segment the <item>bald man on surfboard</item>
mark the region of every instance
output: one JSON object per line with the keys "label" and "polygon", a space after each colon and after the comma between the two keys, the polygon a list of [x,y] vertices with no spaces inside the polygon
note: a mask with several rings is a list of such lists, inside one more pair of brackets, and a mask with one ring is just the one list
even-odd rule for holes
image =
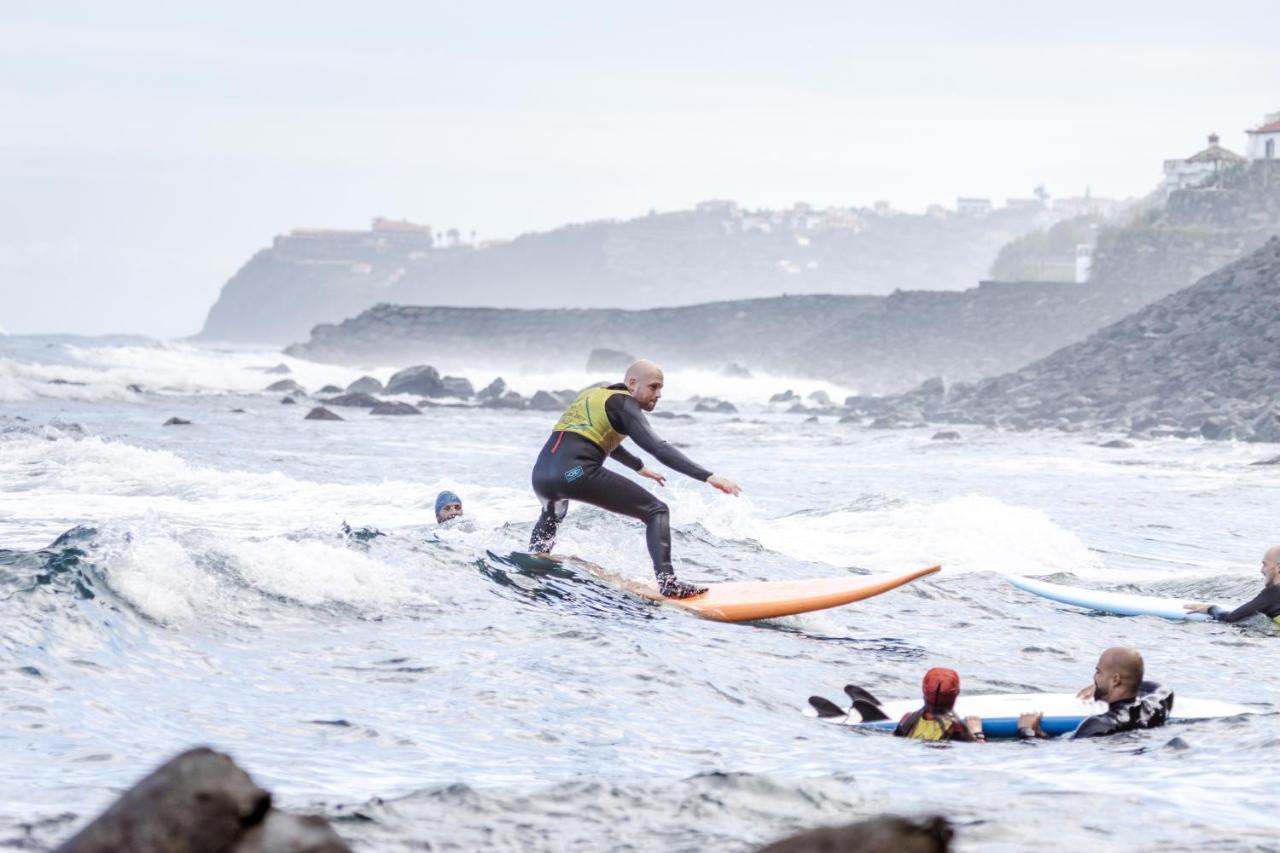
{"label": "bald man on surfboard", "polygon": [[700,466],[653,432],[644,414],[653,410],[660,398],[665,379],[659,366],[643,359],[629,366],[622,383],[583,391],[563,413],[543,447],[533,468],[532,485],[544,508],[532,532],[529,548],[532,553],[549,553],[554,546],[558,524],[565,517],[570,499],[584,502],[645,522],[648,549],[662,596],[685,599],[706,592],[706,588],[677,580],[672,566],[668,505],[635,482],[604,467],[605,458],[613,459],[663,486],[666,476],[645,466],[641,459],[620,446],[628,436],[666,466],[733,496],[740,494],[739,485]]}

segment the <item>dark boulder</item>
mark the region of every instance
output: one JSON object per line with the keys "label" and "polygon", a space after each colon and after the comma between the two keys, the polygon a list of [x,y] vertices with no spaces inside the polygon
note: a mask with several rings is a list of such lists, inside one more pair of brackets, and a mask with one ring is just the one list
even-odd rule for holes
{"label": "dark boulder", "polygon": [[292,372],[288,365],[280,363],[273,367],[264,369],[263,372],[267,374],[282,375],[288,375]]}
{"label": "dark boulder", "polygon": [[60,853],[114,853],[118,851],[162,851],[166,853],[349,853],[350,849],[321,816],[298,816],[277,811],[271,807],[271,797],[226,755],[204,748],[195,748],[174,757],[133,786],[103,813],[56,849]]}
{"label": "dark boulder", "polygon": [[501,398],[507,390],[506,382],[500,377],[497,377],[476,395],[480,402]]}
{"label": "dark boulder", "polygon": [[1123,439],[1114,439],[1098,445],[1099,447],[1111,449],[1131,449],[1134,447],[1133,443]]}
{"label": "dark boulder", "polygon": [[951,441],[960,440],[962,437],[959,432],[952,430],[943,430],[945,431],[940,431],[931,436],[931,440],[940,441]]}
{"label": "dark boulder", "polygon": [[586,369],[589,372],[621,373],[637,360],[633,355],[624,351],[605,348],[596,348],[591,351],[587,360]]}
{"label": "dark boulder", "polygon": [[481,404],[484,408],[521,410],[526,408],[526,401],[521,395],[513,391],[508,391],[501,396],[496,398],[487,399]]}
{"label": "dark boulder", "polygon": [[770,403],[788,403],[800,399],[799,395],[795,394],[790,388],[786,390],[772,395],[769,400]]}
{"label": "dark boulder", "polygon": [[304,419],[309,420],[340,421],[344,418],[322,406],[316,407],[310,410]]}
{"label": "dark boulder", "polygon": [[390,378],[384,390],[385,394],[412,394],[425,397],[438,397],[447,396],[447,390],[437,370],[433,367],[426,365],[421,365],[402,369]]}
{"label": "dark boulder", "polygon": [[319,389],[318,394],[337,394],[342,393],[343,389],[337,385],[328,384]]}
{"label": "dark boulder", "polygon": [[364,392],[349,392],[338,396],[321,400],[324,404],[335,406],[371,408],[382,403],[380,399]]}
{"label": "dark boulder", "polygon": [[823,390],[815,390],[808,395],[807,399],[816,404],[821,406],[828,407],[832,406],[832,401],[828,393]]}
{"label": "dark boulder", "polygon": [[294,392],[305,393],[304,388],[294,380],[290,379],[286,379],[271,383],[264,391],[271,392]]}
{"label": "dark boulder", "polygon": [[565,401],[557,394],[543,390],[539,390],[530,398],[527,404],[528,409],[542,411],[559,411],[565,408],[570,401]]}
{"label": "dark boulder", "polygon": [[191,421],[175,416],[173,416],[162,424],[164,426],[172,426],[191,425]]}
{"label": "dark boulder", "polygon": [[127,390],[133,393],[139,394],[144,393],[144,388],[139,384],[134,383],[126,386]]}
{"label": "dark boulder", "polygon": [[296,405],[297,401],[294,397],[290,396],[284,396],[280,401],[281,404],[290,405]]}
{"label": "dark boulder", "polygon": [[348,385],[345,390],[348,392],[359,392],[369,394],[374,394],[381,393],[384,389],[382,382],[375,378],[367,375],[359,378]]}
{"label": "dark boulder", "polygon": [[695,407],[695,412],[703,413],[734,414],[739,410],[731,403],[727,401],[716,400],[711,398],[706,398],[699,401]]}
{"label": "dark boulder", "polygon": [[883,815],[848,825],[813,829],[789,837],[760,848],[758,853],[948,853],[953,832],[947,820],[940,816],[928,817],[918,821],[890,815]]}
{"label": "dark boulder", "polygon": [[370,410],[369,414],[374,415],[422,415],[421,410],[411,404],[400,402],[385,402],[381,402]]}
{"label": "dark boulder", "polygon": [[474,389],[471,382],[464,377],[444,376],[441,381],[446,393],[440,396],[446,396],[455,397],[463,399],[469,399],[474,396]]}

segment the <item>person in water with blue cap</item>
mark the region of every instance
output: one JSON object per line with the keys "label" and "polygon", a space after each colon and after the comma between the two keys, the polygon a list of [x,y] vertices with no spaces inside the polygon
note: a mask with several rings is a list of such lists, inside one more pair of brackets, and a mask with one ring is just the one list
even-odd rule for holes
{"label": "person in water with blue cap", "polygon": [[463,515],[462,501],[453,491],[446,490],[439,493],[435,500],[435,515],[437,523],[440,524]]}

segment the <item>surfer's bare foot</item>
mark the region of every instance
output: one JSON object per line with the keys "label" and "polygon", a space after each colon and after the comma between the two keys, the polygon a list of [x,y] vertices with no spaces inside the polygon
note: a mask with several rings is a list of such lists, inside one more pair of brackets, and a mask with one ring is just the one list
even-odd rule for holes
{"label": "surfer's bare foot", "polygon": [[699,586],[678,580],[674,575],[665,573],[658,576],[658,584],[659,592],[664,596],[670,598],[684,599],[699,595],[707,591],[707,587]]}

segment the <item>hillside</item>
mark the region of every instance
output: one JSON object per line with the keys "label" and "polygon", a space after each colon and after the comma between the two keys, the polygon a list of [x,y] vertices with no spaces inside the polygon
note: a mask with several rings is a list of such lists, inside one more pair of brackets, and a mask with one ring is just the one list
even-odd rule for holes
{"label": "hillside", "polygon": [[1004,208],[984,216],[912,215],[846,208],[815,211],[802,204],[785,211],[743,211],[730,202],[701,204],[697,210],[569,226],[500,243],[474,246],[412,230],[330,231],[300,230],[276,238],[271,248],[260,251],[226,283],[199,336],[211,340],[281,342],[300,340],[318,323],[340,321],[378,303],[530,308],[621,308],[658,307],[799,293],[883,294],[910,289],[957,290],[972,286],[985,275],[1001,246],[1031,228],[1038,210]]}
{"label": "hillside", "polygon": [[1070,346],[1018,370],[972,384],[959,384],[947,389],[936,382],[899,397],[849,401],[858,412],[891,420],[983,423],[1001,427],[1123,430],[1143,434],[1201,435],[1207,438],[1280,441],[1280,238],[1273,238],[1258,250],[1202,279],[1195,285],[1164,298]]}

